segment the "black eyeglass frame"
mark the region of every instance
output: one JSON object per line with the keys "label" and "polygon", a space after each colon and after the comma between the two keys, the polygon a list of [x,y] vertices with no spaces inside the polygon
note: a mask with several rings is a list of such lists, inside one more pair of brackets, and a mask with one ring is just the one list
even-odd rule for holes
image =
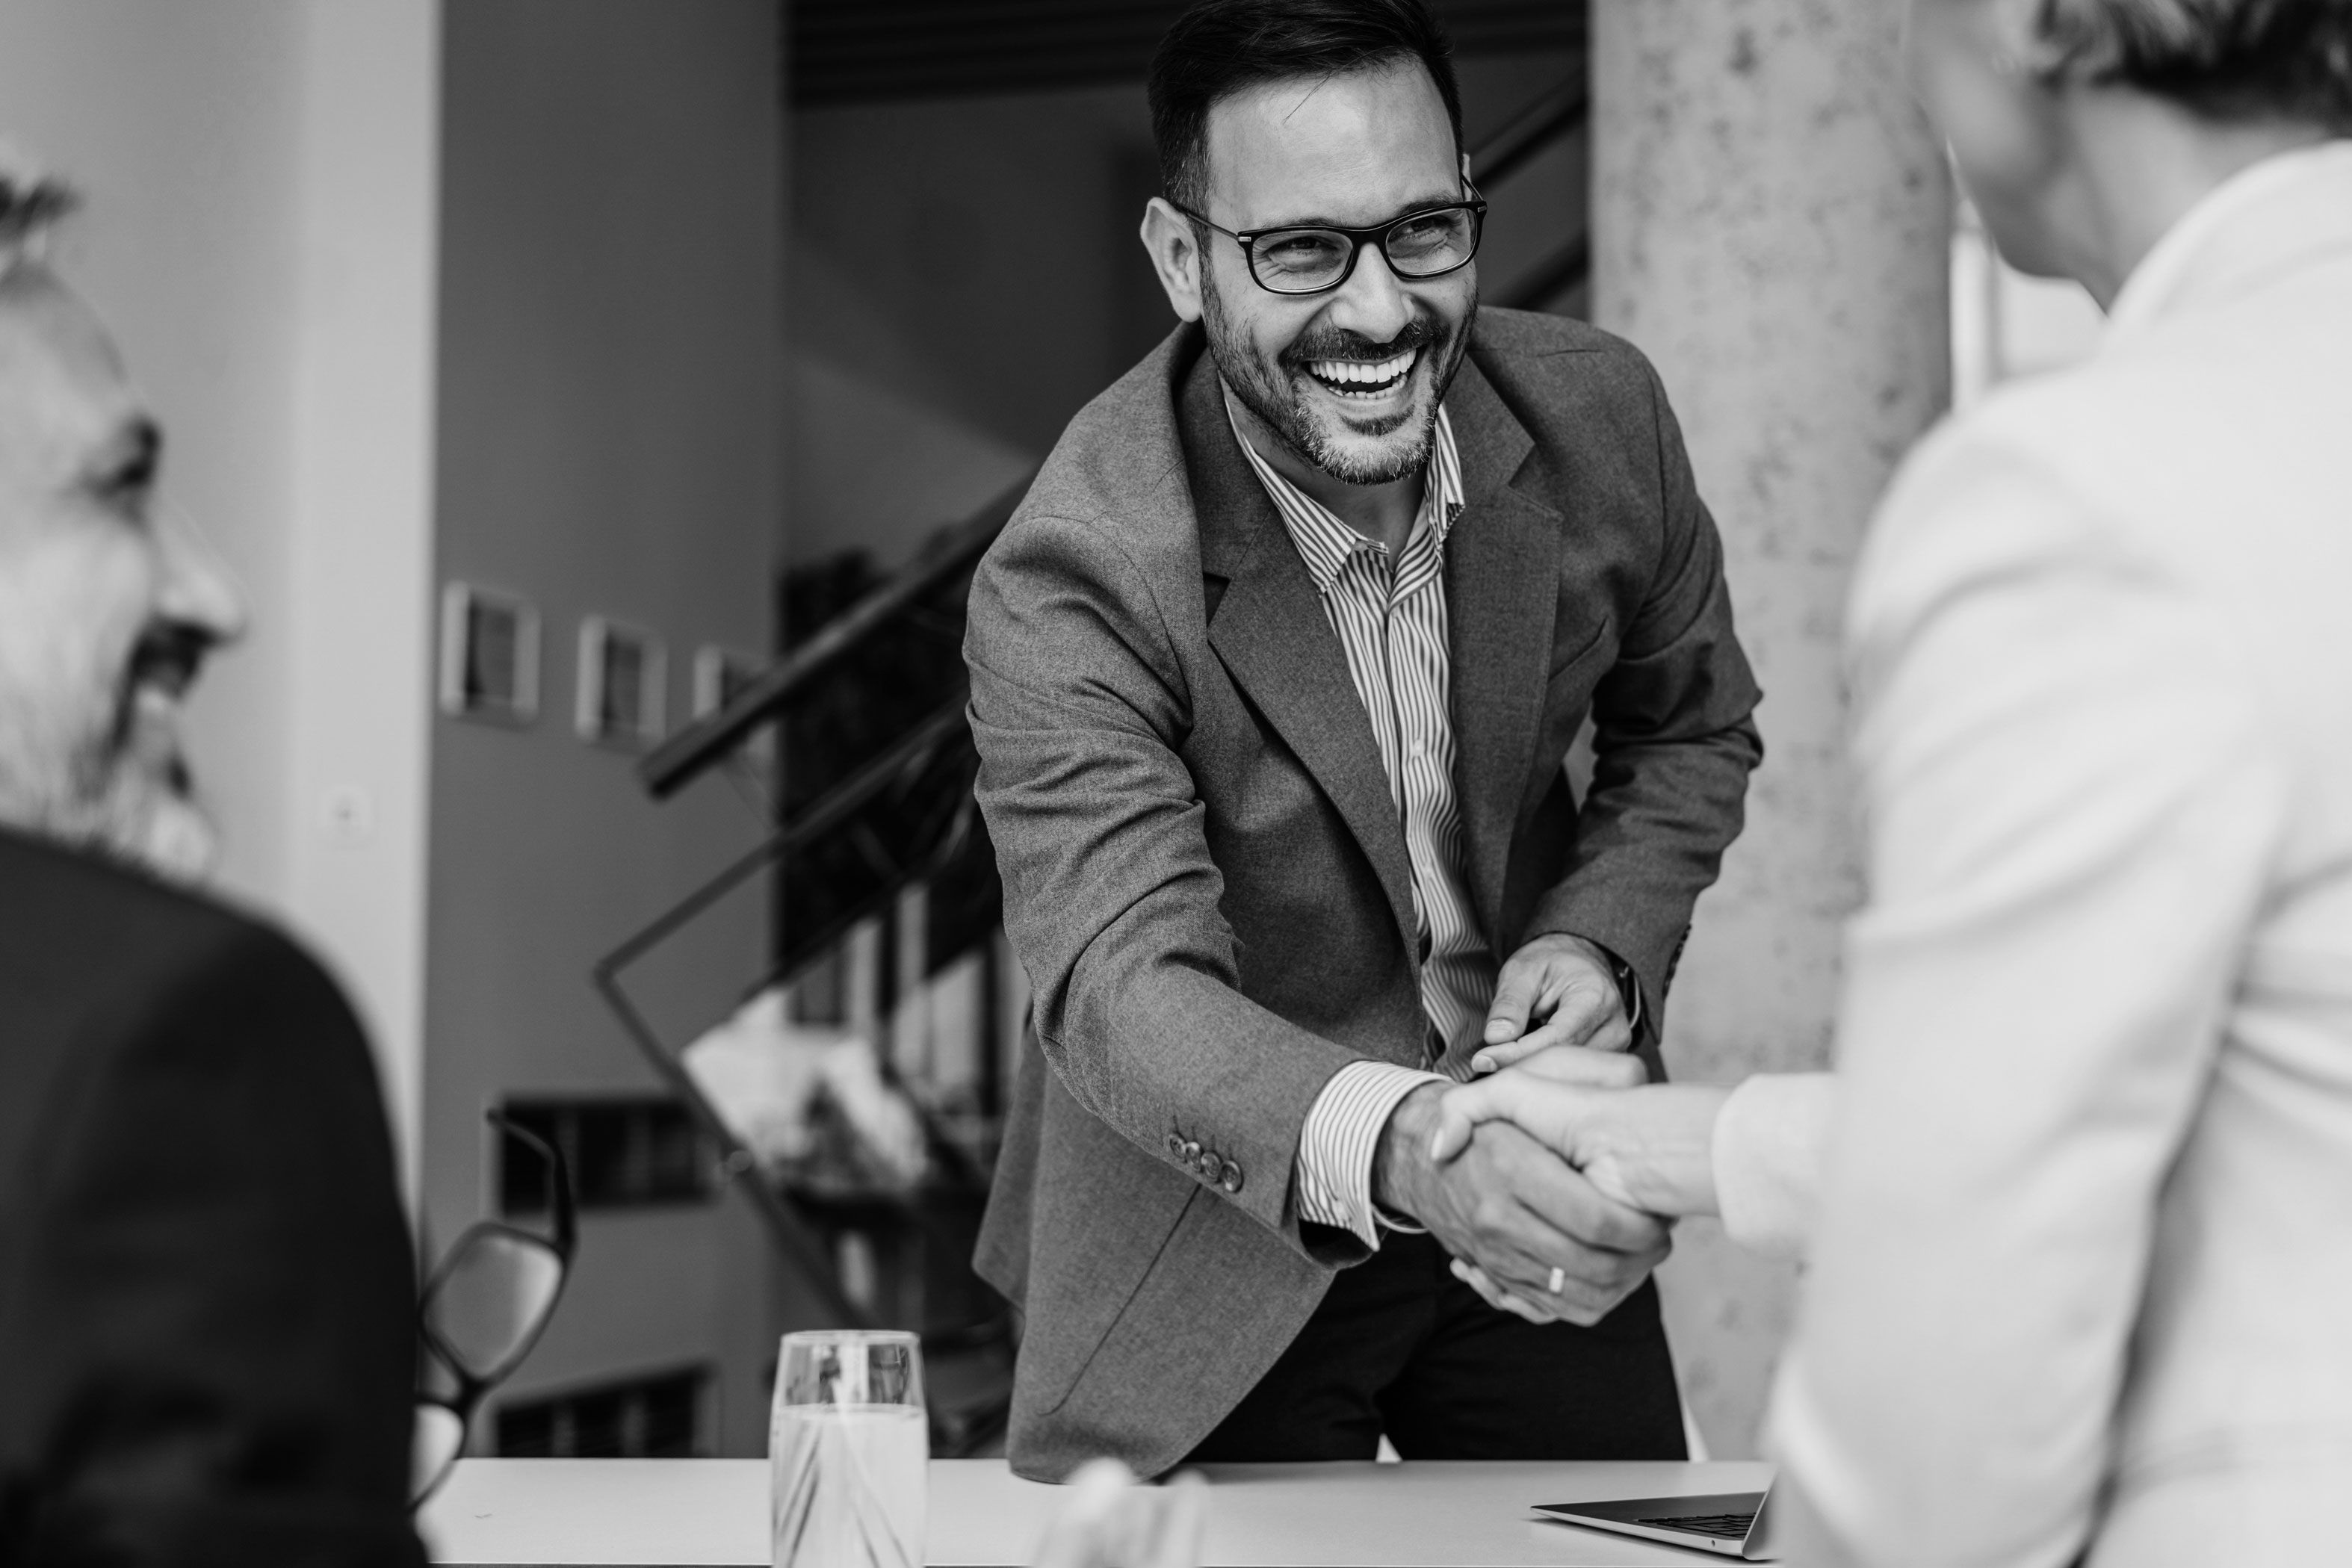
{"label": "black eyeglass frame", "polygon": [[[1332,225],[1292,224],[1249,231],[1234,231],[1213,222],[1202,214],[1171,201],[1170,205],[1181,215],[1236,241],[1243,248],[1246,269],[1255,283],[1264,290],[1283,298],[1303,298],[1330,292],[1343,287],[1351,277],[1367,246],[1376,246],[1393,276],[1407,283],[1423,283],[1450,275],[1473,263],[1482,244],[1484,220],[1488,204],[1465,180],[1468,199],[1413,210],[1370,228],[1351,228]],[[1257,267],[1255,246],[1258,241],[1297,233],[1339,235],[1349,244],[1349,259],[1335,280],[1310,288],[1284,289],[1267,283]],[[1414,274],[1400,269],[1388,251],[1387,237],[1404,225],[1436,214],[1463,211],[1471,214],[1472,229],[1468,252],[1460,261],[1436,271]]]}
{"label": "black eyeglass frame", "polygon": [[[553,1233],[552,1237],[499,1220],[482,1220],[467,1228],[446,1251],[418,1297],[418,1333],[428,1353],[456,1384],[455,1392],[446,1396],[419,1390],[414,1405],[446,1410],[458,1422],[459,1440],[449,1459],[415,1488],[409,1505],[412,1511],[421,1506],[438,1488],[464,1452],[472,1417],[484,1398],[525,1361],[551,1319],[564,1291],[577,1248],[576,1200],[568,1165],[561,1151],[496,1108],[485,1112],[485,1120],[547,1161]],[[435,1328],[430,1312],[432,1303],[456,1265],[479,1236],[499,1234],[552,1253],[558,1265],[557,1283],[537,1320],[505,1360],[487,1375],[474,1374]]]}

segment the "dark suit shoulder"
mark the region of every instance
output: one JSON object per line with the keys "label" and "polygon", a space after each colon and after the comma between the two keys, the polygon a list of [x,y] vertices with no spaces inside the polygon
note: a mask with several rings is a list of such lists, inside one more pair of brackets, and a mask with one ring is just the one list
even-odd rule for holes
{"label": "dark suit shoulder", "polygon": [[414,1355],[412,1252],[372,1052],[340,990],[315,959],[264,921],[93,857],[0,833],[0,1490],[15,1490],[41,1539],[56,1538],[58,1560],[415,1563],[418,1552],[404,1512]]}
{"label": "dark suit shoulder", "polygon": [[351,1076],[353,1064],[369,1066],[363,1037],[340,990],[315,959],[276,927],[201,894],[173,886],[95,854],[0,831],[0,1021],[7,1040],[0,1065],[0,1159],[28,1149],[36,1124],[54,1116],[70,1081],[88,1089],[110,1075],[131,1052],[233,1051],[248,1062],[266,1061],[300,1079]]}
{"label": "dark suit shoulder", "polygon": [[47,950],[65,949],[86,962],[103,954],[103,963],[76,966],[88,979],[106,981],[110,989],[128,976],[183,967],[194,953],[230,949],[274,950],[278,960],[310,961],[291,941],[265,923],[210,895],[173,885],[102,855],[0,831],[0,964]]}

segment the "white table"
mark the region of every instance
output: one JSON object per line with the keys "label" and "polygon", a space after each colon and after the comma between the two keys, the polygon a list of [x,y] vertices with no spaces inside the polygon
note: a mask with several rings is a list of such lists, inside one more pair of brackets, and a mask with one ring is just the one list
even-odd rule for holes
{"label": "white table", "polygon": [[[1423,1463],[1209,1467],[1211,1486],[1204,1568],[1527,1568],[1722,1563],[1721,1557],[1568,1526],[1529,1513],[1528,1504],[1618,1496],[1681,1495],[1761,1489],[1769,1467],[1749,1463]],[[473,1460],[464,1461],[424,1512],[424,1530],[436,1563],[478,1565],[630,1565],[634,1568],[769,1563],[765,1460]],[[932,1462],[927,1562],[935,1568],[1013,1568],[1026,1563],[1064,1493],[1012,1477],[1002,1459]]]}

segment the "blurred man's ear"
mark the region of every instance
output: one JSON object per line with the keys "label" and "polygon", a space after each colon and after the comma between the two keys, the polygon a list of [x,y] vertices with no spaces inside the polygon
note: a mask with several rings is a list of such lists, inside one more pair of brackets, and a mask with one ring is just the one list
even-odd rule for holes
{"label": "blurred man's ear", "polygon": [[1154,197],[1149,203],[1139,234],[1172,308],[1181,319],[1189,322],[1200,320],[1203,313],[1201,270],[1207,263],[1192,223],[1163,198]]}

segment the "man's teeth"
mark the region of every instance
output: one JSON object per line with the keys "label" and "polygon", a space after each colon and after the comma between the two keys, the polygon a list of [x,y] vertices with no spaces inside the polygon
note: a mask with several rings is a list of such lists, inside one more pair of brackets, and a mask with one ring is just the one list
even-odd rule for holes
{"label": "man's teeth", "polygon": [[1328,383],[1348,387],[1378,388],[1399,380],[1412,369],[1419,351],[1415,349],[1381,361],[1309,361],[1307,368],[1317,378]]}

